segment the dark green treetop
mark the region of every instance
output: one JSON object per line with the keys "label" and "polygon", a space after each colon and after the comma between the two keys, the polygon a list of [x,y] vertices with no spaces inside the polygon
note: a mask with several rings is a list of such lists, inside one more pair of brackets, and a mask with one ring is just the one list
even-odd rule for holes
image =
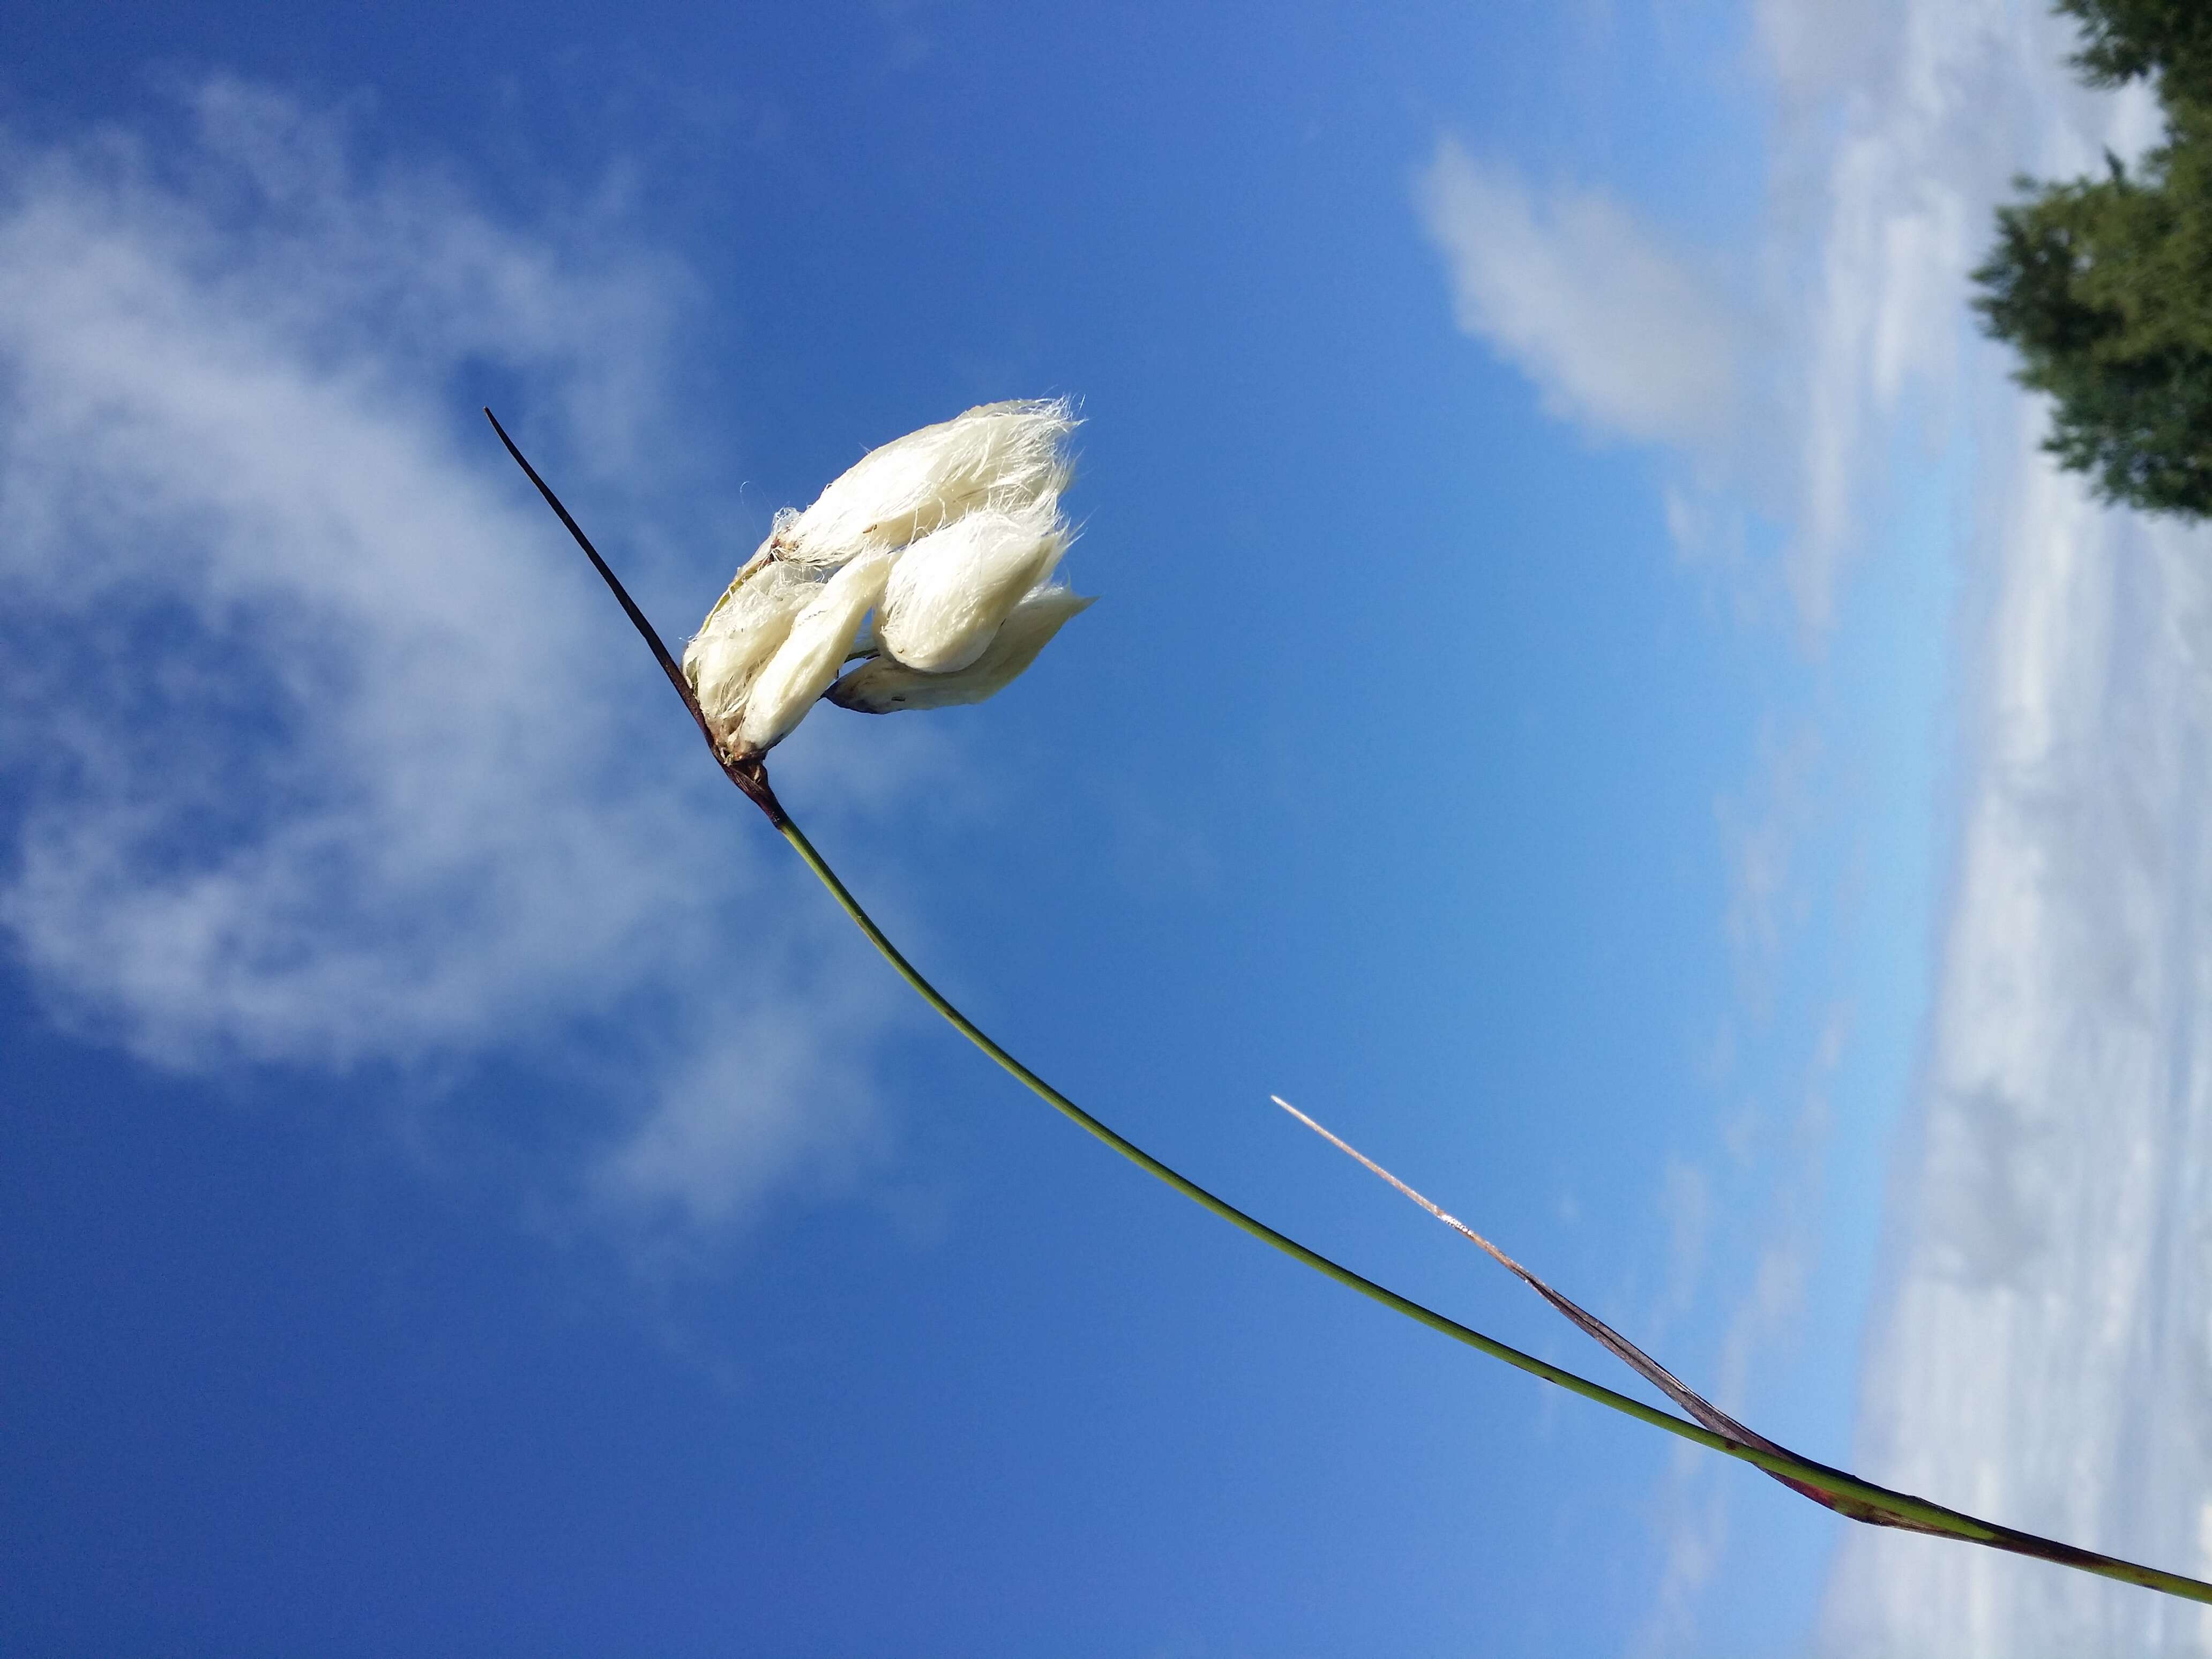
{"label": "dark green treetop", "polygon": [[2065,466],[2089,473],[2100,495],[2147,510],[2212,517],[2212,0],[2062,0],[2059,9],[2082,21],[2087,42],[2075,61],[2093,82],[2112,85],[2139,75],[2154,77],[2167,120],[2165,141],[2131,170],[2108,155],[2106,177],[2051,184],[2021,179],[2026,198],[1997,211],[1998,241],[1973,277],[1982,290],[1975,303],[1990,333],[2011,343],[2021,359],[2017,378],[2057,402],[2048,447]]}
{"label": "dark green treetop", "polygon": [[2201,90],[2212,85],[2212,8],[2201,0],[2059,0],[2055,9],[2075,18],[2086,37],[2083,48],[2072,60],[2092,85],[2113,86],[2138,76],[2166,76]]}

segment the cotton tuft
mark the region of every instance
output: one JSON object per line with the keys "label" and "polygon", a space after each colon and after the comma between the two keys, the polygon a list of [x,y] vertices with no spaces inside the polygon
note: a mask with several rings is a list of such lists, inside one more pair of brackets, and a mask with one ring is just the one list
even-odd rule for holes
{"label": "cotton tuft", "polygon": [[1067,543],[1059,519],[1056,496],[1047,495],[1011,510],[986,507],[917,539],[902,550],[889,584],[876,630],[884,653],[907,666],[931,674],[965,669],[981,657],[1020,598],[1049,574]]}
{"label": "cotton tuft", "polygon": [[819,586],[793,567],[765,562],[743,571],[717,604],[685,650],[683,666],[709,725],[720,733],[733,730],[754,682],[787,636],[795,617]]}
{"label": "cotton tuft", "polygon": [[836,680],[860,623],[881,598],[890,571],[890,556],[872,552],[839,569],[792,620],[786,638],[762,671],[746,698],[736,728],[739,753],[764,753],[797,726],[811,707]]}
{"label": "cotton tuft", "polygon": [[951,673],[929,674],[882,656],[844,675],[824,694],[834,704],[861,713],[878,714],[939,708],[981,702],[995,694],[1026,670],[1066,622],[1096,601],[1093,597],[1079,596],[1065,586],[1045,586],[1031,591],[1016,605],[982,654],[969,667]]}
{"label": "cotton tuft", "polygon": [[865,545],[895,550],[984,505],[1019,506],[1064,489],[1071,471],[1064,445],[1078,422],[1068,400],[1012,400],[974,408],[954,419],[921,429],[871,452],[830,485],[809,509],[779,522],[763,550],[804,567],[836,566]]}
{"label": "cotton tuft", "polygon": [[[686,647],[682,667],[716,740],[733,759],[761,755],[790,732],[822,696],[859,712],[878,714],[982,701],[1024,672],[1065,622],[1091,602],[1049,580],[1072,538],[1059,501],[1073,474],[1066,442],[1079,422],[1068,400],[1017,400],[981,406],[870,451],[803,512],[780,512],[770,535],[737,574]],[[839,668],[856,656],[867,660],[840,679]]]}

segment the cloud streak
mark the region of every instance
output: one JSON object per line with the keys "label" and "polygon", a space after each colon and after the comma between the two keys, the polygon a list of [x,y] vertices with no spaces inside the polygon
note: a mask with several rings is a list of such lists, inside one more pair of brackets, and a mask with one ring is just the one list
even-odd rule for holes
{"label": "cloud streak", "polygon": [[[1863,1366],[1855,1468],[2014,1525],[2200,1575],[2212,1566],[2212,1440],[2203,1431],[2212,1392],[2212,1236],[2199,1223],[2212,1144],[2212,1087],[2198,1054],[2207,989],[2203,747],[2212,713],[2205,534],[2099,511],[2038,449],[2046,411],[2008,383],[2005,357],[1973,331],[1966,280],[2015,170],[2073,173],[2148,137],[2145,94],[2089,94],[2063,66],[2074,40],[2064,20],[1963,0],[1898,4],[1834,42],[1832,7],[1768,0],[1758,17],[1784,106],[1784,172],[1808,183],[1778,198],[1778,227],[1810,273],[1796,580],[1808,610],[1828,605],[1863,519],[1913,428],[1954,445],[1968,585],[1958,839],[1914,1122],[1896,1167],[1885,1276]],[[2031,1563],[1852,1528],[1832,1569],[1816,1645],[1838,1656],[2212,1651],[2201,1610]]]}
{"label": "cloud streak", "polygon": [[2042,20],[2023,29],[2008,9],[1980,0],[1899,0],[1844,9],[1808,0],[1759,0],[1752,17],[1757,50],[1776,96],[1777,161],[1765,217],[1753,248],[1689,253],[1601,191],[1567,185],[1538,189],[1505,163],[1474,157],[1448,136],[1416,181],[1416,209],[1444,261],[1459,326],[1527,374],[1546,410],[1599,438],[1652,445],[1686,469],[1668,488],[1668,528],[1685,553],[1734,577],[1739,611],[1760,611],[1768,572],[1744,557],[1749,526],[1773,526],[1785,544],[1778,576],[1807,638],[1816,644],[1833,625],[1838,587],[1865,533],[1887,507],[1899,440],[1941,438],[1969,344],[1958,324],[1965,274],[1983,252],[1988,209],[2021,166],[2068,172],[2088,166],[2103,143],[2131,155],[2155,137],[2154,102],[2139,87],[2116,100],[2074,87],[2063,71],[2064,27]]}
{"label": "cloud streak", "polygon": [[1713,283],[1672,252],[1621,205],[1601,192],[1565,190],[1540,195],[1504,167],[1478,161],[1448,137],[1416,180],[1416,202],[1429,236],[1444,257],[1459,326],[1492,346],[1530,377],[1551,414],[1576,422],[1595,437],[1698,444],[1718,440],[1732,424],[1740,383],[1738,331]]}
{"label": "cloud streak", "polygon": [[[1996,1518],[2203,1577],[2212,1571],[2212,1237],[2203,1200],[2212,1174],[2212,1071],[2207,1071],[2204,1010],[2212,985],[2212,895],[2204,823],[2212,728],[2212,599],[2203,575],[2212,537],[2099,512],[2036,451],[2044,411],[2004,398],[2013,440],[1981,481],[1996,519],[1972,765],[1917,1119],[1893,1219],[1893,1272],[1876,1319],[1863,1388],[1858,1453],[1871,1477],[1971,1504]],[[2212,1651],[2212,1625],[2199,1609],[2010,1561],[1975,1562],[1853,1535],[1839,1554],[1823,1626],[1828,1652],[1984,1655]]]}
{"label": "cloud streak", "polygon": [[[477,425],[468,386],[516,386],[550,450],[623,467],[653,452],[673,337],[697,298],[676,263],[618,249],[617,226],[581,213],[556,228],[501,219],[428,171],[370,168],[345,122],[221,81],[197,91],[180,143],[111,131],[72,146],[8,149],[0,161],[0,580],[12,694],[0,731],[0,923],[15,958],[58,1018],[162,1067],[444,1068],[485,1059],[567,1065],[589,1030],[594,1063],[626,1074],[592,1185],[630,1212],[720,1222],[811,1164],[846,1159],[876,1132],[849,1040],[883,1016],[844,997],[835,1020],[813,1012],[807,952],[786,948],[817,926],[770,902],[726,816],[696,811],[713,775],[678,759],[690,728],[648,696],[635,646]],[[771,979],[720,947],[739,915],[761,962],[788,957]]]}
{"label": "cloud streak", "polygon": [[[1774,103],[1772,186],[1755,243],[1736,255],[1766,346],[1698,355],[1768,379],[1723,390],[1659,363],[1651,404],[1609,383],[1608,307],[1646,330],[1670,313],[1707,314],[1714,285],[1621,212],[1593,213],[1587,193],[1541,191],[1446,143],[1422,183],[1421,213],[1445,256],[1461,325],[1528,374],[1548,407],[1601,434],[1670,449],[1689,477],[1668,483],[1669,522],[1685,546],[1741,547],[1746,514],[1777,527],[1782,580],[1807,639],[1827,637],[1851,564],[1872,529],[1899,513],[1898,479],[1933,477],[1948,492],[1966,579],[1955,848],[1922,1075],[1897,1173],[1850,1466],[1870,1478],[2018,1526],[2197,1575],[2212,1573],[2212,1079],[2204,1013],[2211,992],[2212,535],[2100,511],[2038,449],[2046,413],[2008,382],[2007,360],[1973,328],[1967,279],[2015,172],[2063,176],[2142,150],[2159,128],[2148,92],[2090,93],[2064,64],[2075,42],[2067,20],[1990,0],[1891,0],[1853,9],[1809,0],[1755,0],[1752,35]],[[2033,1656],[2105,1652],[2212,1653],[2212,1624],[2199,1609],[1989,1553],[1854,1528],[1834,1561],[1814,1645],[1834,1656]],[[1787,931],[1800,822],[1734,833],[1734,942],[1771,963]],[[1691,1596],[1721,1559],[1726,1513],[1683,1486],[1653,1644],[1687,1641]],[[1792,1304],[1786,1247],[1743,1307],[1721,1366],[1735,1380]],[[1614,243],[1626,293],[1577,273]]]}

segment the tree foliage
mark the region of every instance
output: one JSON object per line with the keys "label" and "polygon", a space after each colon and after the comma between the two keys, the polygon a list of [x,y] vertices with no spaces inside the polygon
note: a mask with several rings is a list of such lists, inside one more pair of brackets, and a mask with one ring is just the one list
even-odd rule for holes
{"label": "tree foliage", "polygon": [[2112,85],[2140,75],[2154,77],[2167,118],[2164,142],[2131,169],[2108,155],[2106,177],[2051,184],[2021,179],[2026,198],[1997,211],[1997,243],[1974,276],[1982,290],[1975,303],[1990,333],[2013,344],[2021,359],[2018,379],[2057,402],[2048,447],[2065,466],[2089,473],[2102,496],[2149,510],[2212,517],[2212,0],[2061,0],[2060,9],[2082,21],[2086,42],[2075,61],[2091,82]]}
{"label": "tree foliage", "polygon": [[2115,86],[2138,76],[2166,77],[2170,83],[2203,89],[2212,85],[2212,9],[2201,0],[2058,0],[2056,9],[2077,20],[2086,38],[2083,48],[2072,60],[2093,85]]}

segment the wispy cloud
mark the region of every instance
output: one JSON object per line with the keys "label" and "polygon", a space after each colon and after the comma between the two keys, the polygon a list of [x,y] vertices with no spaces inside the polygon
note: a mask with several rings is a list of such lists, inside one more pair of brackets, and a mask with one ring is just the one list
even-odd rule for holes
{"label": "wispy cloud", "polygon": [[[2022,1525],[2202,1576],[2211,1571],[2212,1236],[2203,1220],[2212,1169],[2212,1089],[2204,1013],[2212,980],[2212,842],[2205,829],[2212,737],[2212,536],[2094,510],[2034,448],[2044,412],[2022,400],[1996,399],[1981,489],[1989,505],[1990,588],[1960,848],[1917,1125],[1892,1225],[1894,1263],[1863,1379],[1859,1451],[1870,1474]],[[1830,1651],[2005,1655],[2212,1651],[2212,1625],[2197,1610],[2092,1580],[1853,1534],[1832,1582],[1825,1628]]]}
{"label": "wispy cloud", "polygon": [[[1914,1134],[1892,1204],[1889,1278],[1866,1356],[1855,1465],[1875,1478],[2022,1526],[2197,1572],[2207,1567],[2202,1496],[2212,1471],[2203,1437],[2206,1277],[2193,1228],[2208,1130],[2192,1058],[2205,975],[2187,919],[2204,908],[2194,867],[2205,788],[2188,757],[2211,709],[2195,637],[2206,538],[2096,512],[2036,447],[2046,413],[2009,385],[2003,355],[1978,337],[1964,299],[1996,203],[2021,167],[2059,173],[2088,167],[2104,145],[2131,152],[2154,131],[2146,94],[2091,95],[2071,81],[2066,22],[2002,7],[1930,3],[1901,6],[1873,33],[1833,42],[1834,8],[1768,3],[1759,13],[1785,120],[1773,234],[1807,274],[1790,578],[1805,615],[1825,616],[1900,455],[1917,441],[1948,444],[1967,493],[1956,511],[1978,605],[1964,665],[1962,822]],[[1838,1656],[2205,1652],[2212,1633],[2192,1609],[2030,1565],[1856,1529],[1846,1533],[1829,1586],[1819,1643]]]}
{"label": "wispy cloud", "polygon": [[1530,376],[1551,413],[1576,422],[1594,436],[1650,441],[1718,441],[1731,427],[1740,386],[1738,331],[1714,282],[1665,247],[1652,229],[1602,192],[1570,190],[1538,193],[1504,166],[1480,161],[1448,137],[1417,179],[1416,198],[1428,234],[1445,258],[1459,325],[1485,341]]}
{"label": "wispy cloud", "polygon": [[[1505,162],[1474,158],[1448,136],[1417,181],[1416,206],[1445,261],[1460,326],[1527,374],[1547,410],[1600,436],[1650,444],[1680,457],[1685,470],[1666,489],[1668,526],[1684,552],[1731,575],[1742,611],[1764,610],[1763,585],[1777,573],[1808,640],[1817,643],[1832,624],[1838,580],[1887,502],[1898,443],[1944,430],[1966,343],[1957,325],[1966,272],[1981,255],[1989,206],[2021,165],[2067,170],[2094,159],[2089,125],[2041,126],[2039,106],[2096,113],[2100,141],[2132,154],[2156,135],[2155,104],[2143,91],[2094,98],[2066,82],[2061,27],[2015,27],[2009,9],[1965,0],[1838,7],[1812,0],[1760,0],[1753,14],[1755,42],[1778,97],[1772,191],[1754,246],[1689,251],[1600,191],[1574,185],[1538,188]],[[1746,558],[1747,523],[1771,526],[1784,550],[1778,573]],[[2013,87],[1992,106],[1960,94],[1960,78]]]}
{"label": "wispy cloud", "polygon": [[472,404],[485,384],[515,389],[526,426],[611,501],[613,476],[656,451],[674,337],[697,298],[678,264],[626,249],[621,225],[582,207],[552,224],[502,219],[432,172],[370,164],[345,121],[237,83],[212,82],[192,96],[181,133],[103,132],[73,145],[0,150],[0,629],[11,679],[0,736],[0,926],[18,963],[57,1017],[161,1066],[447,1067],[483,1057],[569,1065],[589,1030],[592,1066],[623,1073],[592,1184],[640,1212],[721,1220],[811,1160],[846,1158],[873,1133],[849,1042],[883,1018],[871,1006],[812,1012],[805,951],[760,978],[718,944],[739,931],[763,959],[817,924],[769,901],[726,802],[698,811],[712,772],[684,763],[684,723],[660,704],[635,647],[480,430]]}
{"label": "wispy cloud", "polygon": [[[2212,755],[2212,535],[2100,511],[2037,448],[2046,412],[2008,383],[2007,360],[1973,328],[1967,279],[2015,172],[2065,175],[2143,149],[2160,128],[2148,92],[2092,93],[2074,79],[2069,21],[1997,0],[1755,0],[1753,43],[1773,100],[1771,187],[1756,239],[1730,253],[1767,345],[1729,361],[1768,380],[1720,392],[1685,378],[1686,443],[1647,408],[1598,389],[1587,288],[1563,277],[1554,309],[1522,302],[1521,272],[1566,270],[1589,234],[1569,228],[1575,191],[1545,191],[1446,147],[1425,179],[1419,205],[1446,258],[1462,325],[1527,372],[1550,407],[1601,430],[1680,451],[1667,508],[1680,542],[1717,546],[1755,580],[1744,514],[1772,526],[1782,579],[1809,641],[1831,633],[1853,559],[1898,507],[1895,480],[1942,453],[1972,601],[1964,617],[1958,848],[1943,918],[1935,1006],[1864,1376],[1856,1466],[1877,1479],[2013,1523],[2195,1573],[2212,1572],[2212,1236],[2201,1219],[2212,1174],[2212,1079],[2203,1012],[2212,984],[2207,755]],[[1838,1656],[2212,1653],[2212,1625],[2197,1610],[2039,1565],[1898,1534],[1850,1529],[1832,1575],[1819,1644]],[[1735,871],[1729,933],[1753,960],[1771,960],[1792,915],[1801,816],[1761,809],[1758,786],[1723,823]],[[1684,1486],[1654,1644],[1694,1645],[1689,1600],[1724,1549],[1726,1510]],[[1721,1355],[1723,1387],[1787,1316],[1811,1240],[1777,1232]],[[1652,295],[1714,280],[1677,256],[1638,284]]]}
{"label": "wispy cloud", "polygon": [[[1942,0],[1888,7],[1874,30],[1833,40],[1837,8],[1771,0],[1758,13],[1784,118],[1776,234],[1800,249],[1810,281],[1794,580],[1808,610],[1827,606],[1864,516],[1913,431],[1953,446],[1970,587],[1959,836],[1914,1129],[1893,1200],[1888,1275],[1865,1362],[1856,1465],[1873,1477],[2018,1525],[2194,1572],[2206,1571],[2212,1440],[2204,1434],[2212,1260],[2201,1224],[2212,1101],[2198,1052],[2206,988],[2203,741],[2212,714],[2204,574],[2212,537],[2095,510],[2037,447],[2046,411],[2009,384],[2003,354],[1976,336],[1965,283],[2014,171],[2083,171],[2106,144],[2129,153],[2156,130],[2145,93],[2088,94],[2065,67],[2071,26],[2039,10]],[[2027,1563],[1856,1528],[1846,1534],[1830,1583],[1820,1644],[1838,1656],[2212,1651],[2212,1629],[2194,1608]]]}

